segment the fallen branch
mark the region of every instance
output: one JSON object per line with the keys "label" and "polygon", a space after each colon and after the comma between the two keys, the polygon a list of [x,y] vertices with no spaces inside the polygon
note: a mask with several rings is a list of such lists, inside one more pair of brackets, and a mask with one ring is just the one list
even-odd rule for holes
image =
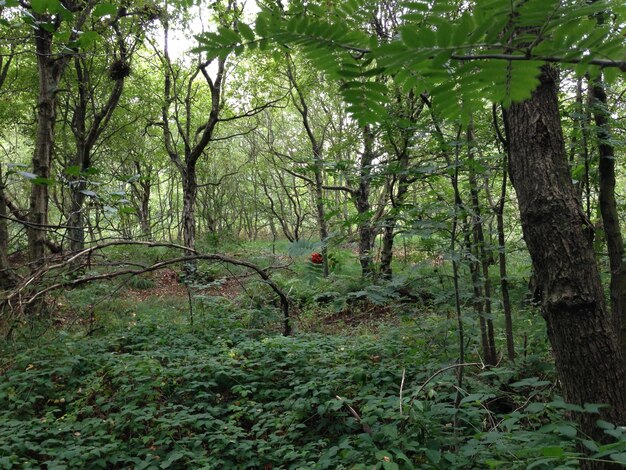
{"label": "fallen branch", "polygon": [[[259,275],[263,280],[279,297],[283,316],[283,335],[290,335],[292,331],[289,314],[289,299],[282,289],[271,279],[268,273],[271,267],[264,268],[250,262],[218,254],[201,254],[190,248],[170,243],[123,241],[114,241],[82,250],[59,263],[41,269],[23,282],[3,300],[1,304],[11,305],[14,300],[20,298],[26,298],[19,304],[24,305],[34,304],[35,300],[52,291],[64,288],[69,288],[96,281],[106,280],[126,275],[134,276],[159,270],[171,265],[196,260],[216,261],[247,268]],[[53,284],[28,296],[23,295],[26,288],[42,278],[48,272],[70,265],[78,259],[90,255],[95,251],[108,247],[117,245],[138,245],[152,247],[166,247],[180,249],[189,253],[184,256],[163,261],[141,269],[129,269],[79,278]]]}

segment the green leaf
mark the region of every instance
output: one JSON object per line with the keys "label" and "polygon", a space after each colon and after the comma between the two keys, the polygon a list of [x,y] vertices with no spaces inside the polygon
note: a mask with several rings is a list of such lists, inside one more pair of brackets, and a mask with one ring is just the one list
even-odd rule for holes
{"label": "green leaf", "polygon": [[161,469],[169,468],[175,461],[179,460],[184,457],[184,454],[180,452],[176,451],[173,451],[175,452],[170,453],[165,461],[163,461],[160,467]]}
{"label": "green leaf", "polygon": [[439,450],[431,449],[426,449],[425,448],[424,453],[426,456],[432,463],[437,464],[441,461],[442,454]]}
{"label": "green leaf", "polygon": [[576,438],[577,432],[576,428],[570,425],[566,424],[558,425],[555,429],[558,433],[573,439],[575,436]]}
{"label": "green leaf", "polygon": [[593,452],[599,452],[600,450],[598,446],[594,441],[588,440],[584,439],[586,440],[582,440],[583,445],[588,449]]}
{"label": "green leaf", "polygon": [[254,32],[251,27],[246,24],[242,22],[241,22],[237,24],[238,31],[245,40],[250,41],[254,40],[255,36]]}
{"label": "green leaf", "polygon": [[123,206],[118,209],[118,212],[121,214],[134,214],[136,213],[136,209],[132,207]]}
{"label": "green leaf", "polygon": [[531,387],[535,388],[539,387],[543,387],[552,383],[548,381],[541,380],[536,377],[530,377],[514,383],[509,386],[514,388],[527,387]]}
{"label": "green leaf", "polygon": [[404,26],[400,28],[400,36],[403,42],[409,47],[414,48],[418,48],[421,46],[419,34],[418,34],[416,25],[407,25],[409,26]]}
{"label": "green leaf", "polygon": [[565,452],[563,448],[556,446],[549,446],[541,448],[541,452],[543,456],[547,457],[560,458],[564,456]]}
{"label": "green leaf", "polygon": [[597,420],[596,423],[597,426],[602,429],[607,430],[611,430],[615,429],[615,425],[609,422],[602,420]]}
{"label": "green leaf", "polygon": [[52,185],[56,182],[53,178],[49,178],[37,177],[35,178],[30,180],[33,184],[40,185],[44,185],[48,186]]}
{"label": "green leaf", "polygon": [[470,394],[463,398],[460,403],[463,404],[468,403],[472,403],[481,402],[485,400],[494,396],[493,394],[475,393],[474,394]]}
{"label": "green leaf", "polygon": [[60,4],[58,0],[31,0],[31,7],[34,12],[39,14],[43,14],[47,12],[53,12],[58,9]]}
{"label": "green leaf", "polygon": [[117,14],[117,5],[110,3],[103,3],[96,6],[93,11],[93,17],[100,18],[107,15],[114,16]]}
{"label": "green leaf", "polygon": [[387,470],[399,470],[399,468],[398,464],[394,463],[395,462],[383,460],[382,464],[384,469]]}
{"label": "green leaf", "polygon": [[620,453],[610,454],[610,458],[618,463],[626,465],[626,452],[622,452]]}
{"label": "green leaf", "polygon": [[95,43],[100,37],[98,33],[94,31],[86,31],[81,34],[76,42],[76,45],[81,48],[86,49]]}
{"label": "green leaf", "polygon": [[471,15],[467,13],[464,13],[457,25],[451,39],[451,44],[456,46],[460,45],[465,44],[469,35],[473,28],[473,19]]}
{"label": "green leaf", "polygon": [[541,412],[545,410],[545,404],[543,403],[532,403],[526,407],[525,411],[529,413],[537,413]]}
{"label": "green leaf", "polygon": [[76,165],[72,165],[74,166],[70,166],[65,169],[65,174],[69,176],[79,176],[81,172],[80,166]]}
{"label": "green leaf", "polygon": [[605,404],[590,404],[586,403],[585,405],[584,403],[584,411],[588,413],[599,413],[601,409],[607,408],[609,406]]}

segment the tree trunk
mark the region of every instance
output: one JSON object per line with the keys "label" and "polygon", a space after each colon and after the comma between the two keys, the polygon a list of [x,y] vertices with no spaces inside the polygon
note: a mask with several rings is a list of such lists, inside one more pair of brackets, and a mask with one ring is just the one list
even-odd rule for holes
{"label": "tree trunk", "polygon": [[[506,259],[506,244],[504,218],[504,209],[506,201],[506,197],[508,181],[508,161],[510,153],[509,148],[509,142],[502,133],[498,124],[497,109],[497,105],[494,104],[492,108],[493,116],[493,122],[498,139],[503,146],[505,151],[502,158],[501,169],[502,173],[501,177],[500,194],[497,203],[492,203],[490,198],[490,204],[496,216],[498,245],[498,253],[500,284],[502,302],[505,324],[505,332],[507,348],[507,357],[512,363],[515,359],[515,351],[513,330],[512,311],[509,290]],[[502,114],[505,130],[507,125],[506,114],[506,110],[502,109]]]}
{"label": "tree trunk", "polygon": [[498,238],[499,266],[500,285],[505,325],[505,330],[507,349],[507,356],[510,362],[515,360],[515,351],[513,330],[512,311],[509,292],[506,259],[506,252],[503,210],[500,208],[496,214]]}
{"label": "tree trunk", "polygon": [[0,167],[0,289],[5,289],[13,287],[17,282],[17,277],[11,267],[8,258],[8,247],[9,235],[6,218],[8,214],[4,193],[4,184],[2,176],[1,165]]}
{"label": "tree trunk", "polygon": [[142,233],[142,237],[146,240],[152,240],[152,235],[150,215],[150,204],[151,186],[151,182],[148,180],[144,182],[140,182],[140,187],[142,188],[141,199],[140,221]]}
{"label": "tree trunk", "polygon": [[[554,352],[556,365],[565,400],[580,405],[587,403],[605,403],[611,407],[600,411],[601,418],[618,425],[626,422],[626,387],[621,354],[606,310],[603,292],[593,250],[583,227],[589,224],[577,202],[568,166],[560,120],[557,93],[557,72],[553,67],[545,66],[540,77],[540,85],[528,100],[512,105],[507,113],[511,179],[517,194],[524,236],[542,292],[542,312],[547,324],[548,336]],[[577,417],[583,432],[596,440],[605,441],[607,436],[596,426],[597,415],[580,413]],[[593,464],[587,462],[588,468],[593,468]]]}
{"label": "tree trunk", "polygon": [[496,215],[498,246],[498,257],[500,284],[503,311],[505,323],[505,331],[507,350],[507,356],[510,362],[515,360],[515,350],[513,329],[512,312],[509,289],[507,269],[505,228],[504,221],[504,206],[506,199],[507,177],[508,167],[506,154],[503,158],[502,178],[500,198],[495,209]]}
{"label": "tree trunk", "polygon": [[[491,285],[489,273],[490,260],[485,241],[476,174],[473,166],[474,158],[474,141],[473,124],[470,123],[467,130],[468,160],[473,163],[469,165],[469,181],[472,206],[472,231],[477,259],[473,271],[473,279],[474,283],[483,281],[478,291],[475,284],[475,295],[480,296],[475,300],[482,304],[479,313],[481,317],[481,337],[486,364],[495,365],[497,361],[493,320],[491,316]],[[486,331],[482,330],[486,325]]]}
{"label": "tree trunk", "polygon": [[85,196],[83,192],[86,188],[86,183],[82,173],[86,168],[85,162],[88,160],[88,151],[84,142],[84,114],[82,114],[81,124],[81,128],[75,130],[77,150],[73,158],[72,157],[71,165],[79,169],[79,173],[70,180],[70,212],[68,218],[68,224],[70,227],[68,231],[70,251],[75,252],[84,249],[85,245],[85,235],[83,215],[83,207]]}
{"label": "tree trunk", "polygon": [[380,270],[381,276],[385,279],[391,279],[393,275],[392,267],[393,253],[394,235],[396,223],[396,216],[388,216],[384,219],[383,226],[382,245],[381,249]]}
{"label": "tree trunk", "polygon": [[409,160],[409,155],[406,149],[398,157],[399,163],[397,180],[398,188],[395,197],[393,197],[393,186],[390,191],[390,196],[392,208],[385,218],[384,222],[381,253],[380,270],[381,276],[386,279],[391,279],[393,274],[392,267],[394,238],[395,236],[395,229],[400,211],[402,208],[409,189],[410,183],[408,176]]}
{"label": "tree trunk", "polygon": [[85,182],[76,179],[75,188],[73,185],[71,192],[71,196],[70,215],[68,219],[70,244],[70,251],[75,252],[84,249],[85,245],[85,232],[83,216],[83,207],[85,196],[81,191],[85,189]]}
{"label": "tree trunk", "polygon": [[355,192],[355,205],[357,210],[358,216],[359,249],[358,253],[363,277],[367,277],[371,276],[373,272],[372,259],[373,236],[374,232],[371,223],[371,215],[369,214],[371,207],[369,200],[371,181],[371,168],[374,157],[373,144],[374,136],[368,125],[363,130],[364,149],[361,157],[358,188]]}
{"label": "tree trunk", "polygon": [[182,217],[183,243],[185,247],[195,249],[195,238],[196,234],[195,217],[195,211],[197,191],[197,179],[195,166],[191,165],[187,165],[186,170],[183,176],[183,206]]}
{"label": "tree trunk", "polygon": [[466,221],[463,225],[463,229],[467,255],[469,259],[469,267],[471,276],[473,291],[473,308],[475,313],[478,317],[479,322],[482,356],[486,363],[491,363],[491,352],[489,342],[488,330],[484,312],[484,299],[482,289],[482,284],[480,274],[480,264],[478,260],[478,255],[475,240],[473,244],[472,238],[474,234],[470,223]]}
{"label": "tree trunk", "polygon": [[[39,90],[37,110],[37,128],[35,146],[32,162],[33,173],[41,178],[50,179],[54,137],[54,131],[56,116],[56,94],[66,61],[54,61],[52,54],[52,33],[38,27],[35,34],[36,54],[39,78]],[[30,198],[29,224],[27,231],[31,268],[35,269],[45,262],[45,252],[46,228],[48,220],[49,187],[45,184],[32,184]]]}
{"label": "tree trunk", "polygon": [[321,249],[323,272],[324,277],[328,277],[329,273],[328,252],[327,244],[328,234],[328,228],[326,219],[323,195],[323,181],[322,164],[323,164],[319,150],[314,147],[314,183],[314,196],[320,241],[322,245]]}
{"label": "tree trunk", "polygon": [[602,78],[600,77],[591,83],[591,96],[592,110],[596,126],[596,132],[600,157],[599,166],[599,203],[609,258],[609,264],[611,273],[610,288],[610,302],[615,332],[617,333],[623,354],[626,355],[626,264],[624,260],[625,254],[615,194],[616,177],[615,172],[615,151],[612,143],[607,105],[607,99]]}
{"label": "tree trunk", "polygon": [[[76,151],[70,163],[77,171],[70,181],[70,213],[68,218],[70,243],[71,251],[79,251],[85,248],[84,203],[86,197],[84,192],[87,188],[87,183],[84,172],[90,168],[92,151],[98,139],[109,123],[112,115],[118,104],[122,94],[126,75],[117,78],[106,102],[100,109],[96,108],[94,99],[97,85],[91,81],[89,67],[85,65],[83,57],[76,56],[74,60],[76,74],[78,99],[73,111],[71,125],[76,147]],[[115,29],[118,35],[118,42],[122,60],[126,59],[126,50],[117,27]],[[90,106],[92,113],[88,124],[88,117]]]}

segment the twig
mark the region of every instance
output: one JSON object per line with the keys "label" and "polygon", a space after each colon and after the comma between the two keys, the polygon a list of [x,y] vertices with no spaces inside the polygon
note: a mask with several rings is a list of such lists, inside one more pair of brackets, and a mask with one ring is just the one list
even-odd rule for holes
{"label": "twig", "polygon": [[346,400],[338,395],[336,395],[336,398],[344,403],[344,404],[348,409],[355,419],[361,425],[363,429],[368,435],[372,436],[373,432],[371,428],[368,424],[363,422],[362,419],[356,410],[346,402]]}
{"label": "twig", "polygon": [[402,397],[403,399],[403,389],[405,381],[406,368],[403,368],[402,375],[401,383],[400,385],[399,402],[399,406],[400,416],[404,415],[403,414]]}
{"label": "twig", "polygon": [[454,364],[445,367],[439,370],[430,376],[418,389],[414,394],[409,404],[412,405],[416,397],[418,396],[428,383],[429,383],[437,376],[446,371],[454,368],[474,366],[479,368],[482,370],[486,368],[486,366],[482,361],[480,362],[464,363]]}

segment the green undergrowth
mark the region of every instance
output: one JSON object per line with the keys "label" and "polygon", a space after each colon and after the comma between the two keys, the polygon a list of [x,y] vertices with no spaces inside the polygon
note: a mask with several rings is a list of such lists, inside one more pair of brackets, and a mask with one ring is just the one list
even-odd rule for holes
{"label": "green undergrowth", "polygon": [[[434,317],[381,330],[379,334],[353,336],[306,334],[284,337],[238,327],[236,322],[198,322],[193,328],[184,323],[156,321],[146,314],[138,317],[125,328],[94,337],[79,337],[63,333],[12,358],[0,377],[0,468],[103,468],[328,469],[560,468],[577,468],[577,444],[586,445],[599,460],[624,459],[624,439],[620,430],[607,423],[602,423],[617,441],[605,448],[585,439],[565,417],[569,406],[554,395],[553,368],[540,357],[529,357],[516,368],[467,368],[463,388],[458,390],[453,367],[432,378],[433,373],[454,362],[453,351],[442,352],[441,331],[447,324]],[[457,389],[462,397],[460,409],[453,407]]]}

